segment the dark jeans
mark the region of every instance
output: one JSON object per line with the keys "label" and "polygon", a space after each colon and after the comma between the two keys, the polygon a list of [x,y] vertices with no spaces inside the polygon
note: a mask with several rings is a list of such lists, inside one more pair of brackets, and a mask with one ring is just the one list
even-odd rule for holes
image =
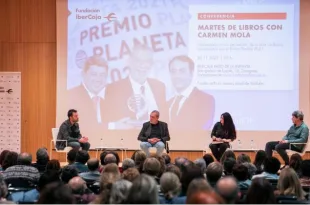
{"label": "dark jeans", "polygon": [[[270,141],[272,142],[268,142],[265,147],[265,151],[267,155],[267,157],[271,157],[272,155],[272,150],[274,150],[278,152],[278,153],[284,161],[286,166],[287,165],[289,164],[289,158],[286,152],[286,150],[290,148],[290,143],[284,143],[280,144],[279,141]],[[297,148],[293,146],[291,146],[291,150],[299,152],[301,151]]]}
{"label": "dark jeans", "polygon": [[84,150],[88,151],[90,147],[90,144],[88,142],[84,143],[76,142],[69,142],[68,145],[69,146],[73,148],[74,149],[79,149],[81,146],[83,151]]}
{"label": "dark jeans", "polygon": [[220,157],[221,158],[223,154],[229,146],[229,143],[221,143],[219,144],[210,144],[209,147],[211,149],[213,156],[218,160],[216,161],[220,161]]}

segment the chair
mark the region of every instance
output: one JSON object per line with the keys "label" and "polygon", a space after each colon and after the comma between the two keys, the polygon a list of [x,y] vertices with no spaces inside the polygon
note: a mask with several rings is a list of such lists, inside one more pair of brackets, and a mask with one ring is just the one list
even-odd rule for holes
{"label": "chair", "polygon": [[[51,160],[52,158],[53,144],[55,148],[56,153],[57,152],[62,153],[66,153],[66,154],[72,149],[71,147],[67,147],[67,140],[58,140],[57,137],[59,130],[59,128],[52,128],[52,137],[53,137],[50,144],[50,156]],[[65,142],[65,148],[63,150],[59,150],[56,145],[57,143],[58,142]],[[66,163],[67,161],[67,156],[66,158]]]}
{"label": "chair", "polygon": [[33,189],[37,187],[36,186],[35,182],[22,178],[13,178],[9,179],[5,179],[5,183],[7,184],[8,189],[8,193],[9,195],[16,192],[25,192]]}
{"label": "chair", "polygon": [[[290,154],[290,156],[295,153],[297,153],[301,155],[302,157],[306,152],[306,150],[308,143],[290,143],[289,146],[289,150],[287,152],[289,156]],[[291,148],[292,145],[304,145],[303,148],[300,152],[292,150],[292,146]]]}

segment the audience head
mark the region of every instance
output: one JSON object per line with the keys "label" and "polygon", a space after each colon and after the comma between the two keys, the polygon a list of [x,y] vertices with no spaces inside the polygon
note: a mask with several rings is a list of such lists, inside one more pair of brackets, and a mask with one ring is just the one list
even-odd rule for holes
{"label": "audience head", "polygon": [[2,165],[2,169],[5,170],[10,167],[16,165],[17,165],[18,154],[15,152],[13,152],[9,151],[11,152],[7,153],[5,157]]}
{"label": "audience head", "polygon": [[297,174],[298,173],[299,174],[301,170],[301,165],[303,160],[301,156],[299,155],[301,154],[296,153],[294,154],[290,157],[289,163],[289,167],[295,170]]}
{"label": "audience head", "polygon": [[143,168],[143,173],[147,174],[151,176],[155,176],[154,177],[159,175],[161,166],[160,162],[155,158],[151,157],[152,158],[148,158],[144,161]]}
{"label": "audience head", "polygon": [[134,180],[126,201],[127,204],[159,204],[158,190],[157,186],[157,182],[151,177],[145,174],[142,174]]}
{"label": "audience head", "polygon": [[76,158],[76,162],[83,164],[86,164],[90,157],[87,151],[83,150],[79,150],[77,153]]}
{"label": "audience head", "polygon": [[49,161],[46,166],[46,170],[53,170],[59,172],[60,172],[61,168],[60,163],[58,160],[54,159],[53,159]]}
{"label": "audience head", "polygon": [[[120,161],[120,160],[119,156],[117,152],[111,151],[107,150],[109,151],[105,151],[101,153],[100,158],[101,165],[105,165],[110,163],[114,163],[118,165]],[[107,159],[105,158],[108,157]],[[111,156],[112,155],[114,156]]]}
{"label": "audience head", "polygon": [[74,149],[71,149],[67,154],[67,160],[69,165],[74,163],[75,161],[78,150]]}
{"label": "audience head", "polygon": [[181,169],[181,167],[182,167],[184,163],[188,161],[189,160],[184,157],[178,157],[176,158],[175,159],[175,165]]}
{"label": "audience head", "polygon": [[131,182],[123,179],[121,179],[117,181],[112,185],[111,192],[109,202],[111,204],[121,204],[125,203],[126,200],[129,193],[130,187],[131,189],[132,184]]}
{"label": "audience head", "polygon": [[135,167],[135,163],[132,159],[128,158],[126,159],[124,159],[122,163],[122,171],[124,171],[128,169],[129,168],[134,168]]}
{"label": "audience head", "polygon": [[281,165],[279,160],[277,158],[273,157],[267,157],[264,162],[264,171],[268,173],[275,174],[279,171]]}
{"label": "audience head", "polygon": [[246,163],[248,162],[242,164],[248,168],[248,179],[252,179],[252,177],[256,174],[257,170],[256,166],[254,164],[250,163]]}
{"label": "audience head", "polygon": [[92,158],[88,160],[87,163],[87,164],[89,171],[98,171],[99,169],[99,160],[96,158]]}
{"label": "audience head", "polygon": [[256,154],[254,161],[253,165],[254,164],[256,166],[262,166],[264,162],[267,157],[266,152],[263,150],[259,150]]}
{"label": "audience head", "polygon": [[175,166],[177,165],[171,164],[166,167],[166,172],[171,172],[177,175],[180,180],[181,178],[181,172],[179,168],[180,167]]}
{"label": "audience head", "polygon": [[225,161],[229,158],[232,158],[236,160],[236,157],[233,151],[229,149],[226,149],[226,150],[223,154],[220,160],[220,163],[223,165]]}
{"label": "audience head", "polygon": [[194,164],[201,168],[201,171],[204,175],[206,171],[206,164],[204,159],[202,158],[198,158],[200,159],[196,159],[194,162]]}
{"label": "audience head", "polygon": [[201,171],[200,167],[199,167],[194,164],[190,164],[190,165],[184,167],[181,173],[181,181],[180,179],[182,186],[182,194],[186,195],[188,187],[191,181],[196,178],[204,178],[204,176],[201,172]]}
{"label": "audience head", "polygon": [[126,169],[124,172],[123,170],[122,177],[122,178],[131,182],[132,182],[140,175],[140,171],[139,173],[138,169],[134,168],[130,168]]}
{"label": "audience head", "polygon": [[87,188],[86,182],[80,177],[78,176],[71,178],[70,181],[69,180],[68,185],[71,189],[73,194],[79,195],[83,195],[85,192],[85,191]]}
{"label": "audience head", "polygon": [[64,185],[60,182],[52,182],[54,183],[47,184],[40,194],[37,204],[74,204],[75,202],[75,200],[71,190],[69,187]]}
{"label": "audience head", "polygon": [[206,191],[208,192],[203,191],[199,191],[195,193],[188,197],[187,196],[186,203],[187,204],[223,204],[224,202],[222,198],[217,194],[213,191]]}
{"label": "audience head", "polygon": [[245,165],[241,164],[238,164],[238,163],[234,165],[233,170],[233,176],[239,181],[246,181],[248,178],[248,169]]}
{"label": "audience head", "polygon": [[238,164],[241,164],[246,162],[251,163],[251,160],[249,156],[243,153],[241,154],[237,157],[237,160],[236,160]]}
{"label": "audience head", "polygon": [[224,177],[217,182],[215,189],[218,194],[224,199],[227,204],[234,204],[238,198],[239,188],[238,190],[238,185],[236,181],[233,177]]}
{"label": "audience head", "polygon": [[163,174],[160,179],[160,189],[164,196],[167,200],[171,199],[179,195],[179,194],[181,190],[181,185],[180,180],[178,177],[178,176],[171,172],[167,172]]}
{"label": "audience head", "polygon": [[162,156],[165,162],[165,165],[167,165],[171,163],[171,159],[169,155],[167,153],[163,153]]}
{"label": "audience head", "polygon": [[3,150],[0,155],[0,165],[2,166],[6,155],[11,151],[8,150]]}
{"label": "audience head", "polygon": [[160,163],[160,170],[157,176],[160,177],[161,177],[161,175],[165,172],[166,168],[166,166],[164,158],[161,156],[155,155],[154,158],[156,158]]}
{"label": "audience head", "polygon": [[271,184],[270,184],[268,180],[262,177],[256,177],[258,178],[253,179],[250,187],[247,193],[245,203],[248,204],[275,204],[276,202],[273,188]]}
{"label": "audience head", "polygon": [[232,175],[234,165],[236,164],[236,160],[233,158],[227,158],[224,162],[223,166],[224,172],[226,176]]}
{"label": "audience head", "polygon": [[195,193],[201,191],[205,192],[210,191],[212,191],[212,188],[207,181],[203,178],[195,178],[197,179],[193,179],[190,183],[187,190],[186,196],[189,197]]}
{"label": "audience head", "polygon": [[43,165],[47,164],[48,160],[49,162],[49,157],[48,152],[46,148],[39,148],[36,153],[36,159],[38,164],[43,164]]}
{"label": "audience head", "polygon": [[117,164],[117,160],[115,156],[116,155],[114,155],[111,153],[110,153],[106,155],[104,159],[104,165],[115,163],[113,164]]}
{"label": "audience head", "polygon": [[61,175],[61,178],[64,183],[68,183],[70,180],[71,179],[74,177],[78,176],[78,171],[74,166],[70,165],[63,167]]}
{"label": "audience head", "polygon": [[301,166],[301,170],[303,178],[304,177],[310,177],[310,160],[303,160]]}
{"label": "audience head", "polygon": [[132,159],[135,161],[135,165],[136,167],[139,171],[141,174],[143,171],[143,165],[146,158],[147,158],[145,153],[141,150],[138,150],[134,152],[131,158]]}
{"label": "audience head", "polygon": [[305,198],[305,194],[301,186],[298,176],[295,171],[291,168],[286,168],[281,171],[277,186],[278,189],[280,193],[280,195],[291,195],[295,196],[300,200],[306,199]]}
{"label": "audience head", "polygon": [[17,164],[20,165],[31,165],[32,161],[32,157],[31,154],[27,153],[22,153],[18,155]]}
{"label": "audience head", "polygon": [[203,157],[204,161],[205,159],[206,167],[211,163],[214,162],[214,159],[212,155],[210,154],[205,154]]}
{"label": "audience head", "polygon": [[208,182],[212,184],[217,182],[221,177],[223,172],[223,168],[222,164],[221,164],[218,162],[214,162],[210,164],[209,165],[207,168],[206,173]]}
{"label": "audience head", "polygon": [[44,172],[43,172],[39,179],[38,185],[37,188],[40,192],[45,188],[45,186],[53,182],[61,182],[59,175],[59,172],[52,170],[48,170]]}

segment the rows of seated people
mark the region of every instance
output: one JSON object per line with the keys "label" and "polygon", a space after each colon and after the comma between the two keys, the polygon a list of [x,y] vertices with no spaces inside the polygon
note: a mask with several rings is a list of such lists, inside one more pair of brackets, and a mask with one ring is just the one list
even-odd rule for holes
{"label": "rows of seated people", "polygon": [[142,203],[147,204],[153,203],[168,204],[221,204],[225,203],[236,204],[240,203],[255,204],[266,203],[264,204],[282,203],[286,204],[309,203],[310,169],[310,160],[304,160],[297,154],[291,156],[289,166],[281,170],[279,159],[272,157],[267,159],[265,151],[258,151],[253,163],[248,155],[242,154],[236,157],[232,150],[227,150],[223,155],[220,162],[215,162],[211,154],[207,154],[197,160],[191,161],[183,157],[177,157],[173,163],[168,155],[146,157],[143,151],[135,151],[131,158],[125,159],[121,164],[118,154],[112,151],[104,151],[100,156],[100,160],[90,157],[86,151],[71,150],[67,155],[68,165],[61,167],[59,161],[54,159],[50,160],[46,149],[42,148],[37,150],[36,163],[32,163],[32,158],[30,154],[26,153],[19,154],[11,151],[3,151],[0,156],[1,173],[0,178],[0,203],[8,203],[71,204],[75,203],[82,204],[92,203],[99,204],[138,204]]}

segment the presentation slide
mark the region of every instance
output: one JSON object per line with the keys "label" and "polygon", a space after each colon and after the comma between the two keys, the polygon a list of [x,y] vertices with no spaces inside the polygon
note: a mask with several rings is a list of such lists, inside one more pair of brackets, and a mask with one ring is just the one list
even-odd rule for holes
{"label": "presentation slide", "polygon": [[266,133],[277,133],[274,139],[281,139],[291,125],[291,113],[300,108],[301,94],[300,87],[299,30],[300,4],[299,0],[129,0],[110,1],[106,0],[60,0],[57,6],[57,40],[58,62],[57,113],[57,127],[66,119],[66,110],[77,109],[79,114],[79,122],[82,135],[88,136],[92,148],[100,146],[125,146],[129,149],[136,149],[139,145],[137,138],[144,122],[148,121],[150,113],[154,110],[160,111],[160,120],[167,122],[171,136],[171,150],[201,150],[211,141],[210,132],[222,113],[229,112],[233,118],[237,131],[237,138],[245,143],[243,149],[248,149],[252,140],[256,142],[255,148],[261,148],[270,137]]}

